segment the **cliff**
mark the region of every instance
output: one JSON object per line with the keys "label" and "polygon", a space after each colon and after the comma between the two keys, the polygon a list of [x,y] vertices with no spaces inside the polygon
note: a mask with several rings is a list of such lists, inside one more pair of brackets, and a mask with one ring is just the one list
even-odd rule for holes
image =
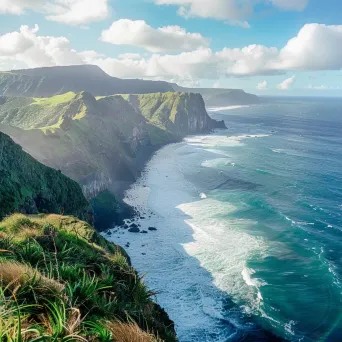
{"label": "cliff", "polygon": [[134,108],[146,118],[151,123],[155,125],[177,137],[183,137],[188,134],[193,134],[204,133],[216,128],[226,128],[224,122],[218,122],[210,118],[205,109],[205,105],[201,95],[193,93],[162,93],[135,95],[129,95],[127,98]]}
{"label": "cliff", "polygon": [[[118,95],[95,97],[88,92],[68,93],[47,98],[0,97],[0,130],[8,134],[37,160],[62,172],[80,184],[86,197],[90,200],[108,189],[113,194],[120,196],[122,190],[137,179],[144,163],[159,146],[179,140],[186,135],[207,132],[216,127],[225,127],[223,122],[217,122],[208,116],[201,96],[197,94],[173,93],[162,93],[138,95]],[[112,217],[121,220],[122,216],[113,214]],[[121,208],[123,217],[126,209]],[[103,227],[96,226],[100,229],[107,228]]]}
{"label": "cliff", "polygon": [[80,186],[74,181],[64,176],[61,172],[45,166],[35,160],[29,155],[23,151],[21,147],[13,142],[8,136],[0,132],[0,219],[9,214],[14,212],[31,213],[46,212],[63,213],[67,215],[74,215],[85,220],[91,221],[91,212],[89,204],[83,195]]}

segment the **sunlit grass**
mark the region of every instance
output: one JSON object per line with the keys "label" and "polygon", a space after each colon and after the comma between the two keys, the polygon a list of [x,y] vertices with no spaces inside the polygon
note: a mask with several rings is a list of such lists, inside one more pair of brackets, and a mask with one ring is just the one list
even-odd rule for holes
{"label": "sunlit grass", "polygon": [[27,216],[20,214],[14,214],[0,222],[0,341],[106,341],[139,342],[176,341],[173,331],[163,320],[161,311],[151,300],[154,294],[147,289],[141,278],[129,264],[126,257],[120,248],[110,243],[97,234],[90,225],[73,217],[68,217],[57,215],[37,215]]}

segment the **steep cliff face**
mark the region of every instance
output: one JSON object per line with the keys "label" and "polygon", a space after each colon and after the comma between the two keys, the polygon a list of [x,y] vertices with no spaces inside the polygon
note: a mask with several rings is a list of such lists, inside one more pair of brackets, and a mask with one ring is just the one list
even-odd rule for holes
{"label": "steep cliff face", "polygon": [[83,195],[80,186],[74,181],[64,176],[61,172],[45,166],[32,158],[32,157],[23,151],[21,147],[13,142],[7,135],[0,132],[0,219],[11,213],[16,212],[31,213],[46,212],[63,213],[67,215],[74,215],[85,220],[91,220],[91,213],[90,206]]}
{"label": "steep cliff face", "polygon": [[205,105],[202,97],[200,94],[188,93],[162,93],[135,95],[129,95],[127,98],[134,108],[146,118],[150,122],[173,134],[174,136],[181,137],[188,134],[196,134],[210,131],[211,129],[218,128],[226,128],[224,122],[218,122],[210,118],[205,109]]}

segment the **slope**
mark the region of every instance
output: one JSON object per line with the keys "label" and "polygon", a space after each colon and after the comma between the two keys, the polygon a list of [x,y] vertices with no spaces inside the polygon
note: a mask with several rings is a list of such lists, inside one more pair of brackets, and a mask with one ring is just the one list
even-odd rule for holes
{"label": "slope", "polygon": [[8,214],[18,211],[28,213],[48,212],[63,213],[70,215],[74,215],[86,220],[91,220],[91,212],[89,204],[83,196],[80,186],[75,182],[63,175],[61,172],[45,166],[35,160],[29,155],[23,151],[21,147],[13,142],[8,136],[0,132],[0,219]]}
{"label": "slope", "polygon": [[115,245],[106,241],[87,224],[75,218],[56,215],[30,215],[15,214],[0,222],[0,301],[1,305],[0,318],[0,340],[5,342],[14,341],[121,341],[172,342],[177,341],[173,323],[168,317],[164,310],[152,301],[153,292],[148,290],[135,270],[131,267],[124,251]]}

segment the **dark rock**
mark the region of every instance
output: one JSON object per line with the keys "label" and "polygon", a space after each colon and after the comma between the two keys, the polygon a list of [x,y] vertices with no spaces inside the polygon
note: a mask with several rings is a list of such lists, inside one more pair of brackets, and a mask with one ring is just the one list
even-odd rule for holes
{"label": "dark rock", "polygon": [[154,227],[149,227],[148,230],[151,231],[155,231],[158,229]]}
{"label": "dark rock", "polygon": [[133,223],[128,227],[133,228],[138,228],[138,225],[134,223]]}
{"label": "dark rock", "polygon": [[146,255],[146,253],[142,253],[142,255]]}
{"label": "dark rock", "polygon": [[107,235],[111,236],[109,235],[111,235],[113,234],[109,231],[108,230]]}
{"label": "dark rock", "polygon": [[141,216],[140,219],[145,219],[145,217]]}
{"label": "dark rock", "polygon": [[143,230],[141,231],[139,232],[145,234],[149,233],[145,230]]}
{"label": "dark rock", "polygon": [[141,230],[137,227],[131,227],[133,228],[129,228],[128,231],[132,233],[139,233],[140,231]]}

